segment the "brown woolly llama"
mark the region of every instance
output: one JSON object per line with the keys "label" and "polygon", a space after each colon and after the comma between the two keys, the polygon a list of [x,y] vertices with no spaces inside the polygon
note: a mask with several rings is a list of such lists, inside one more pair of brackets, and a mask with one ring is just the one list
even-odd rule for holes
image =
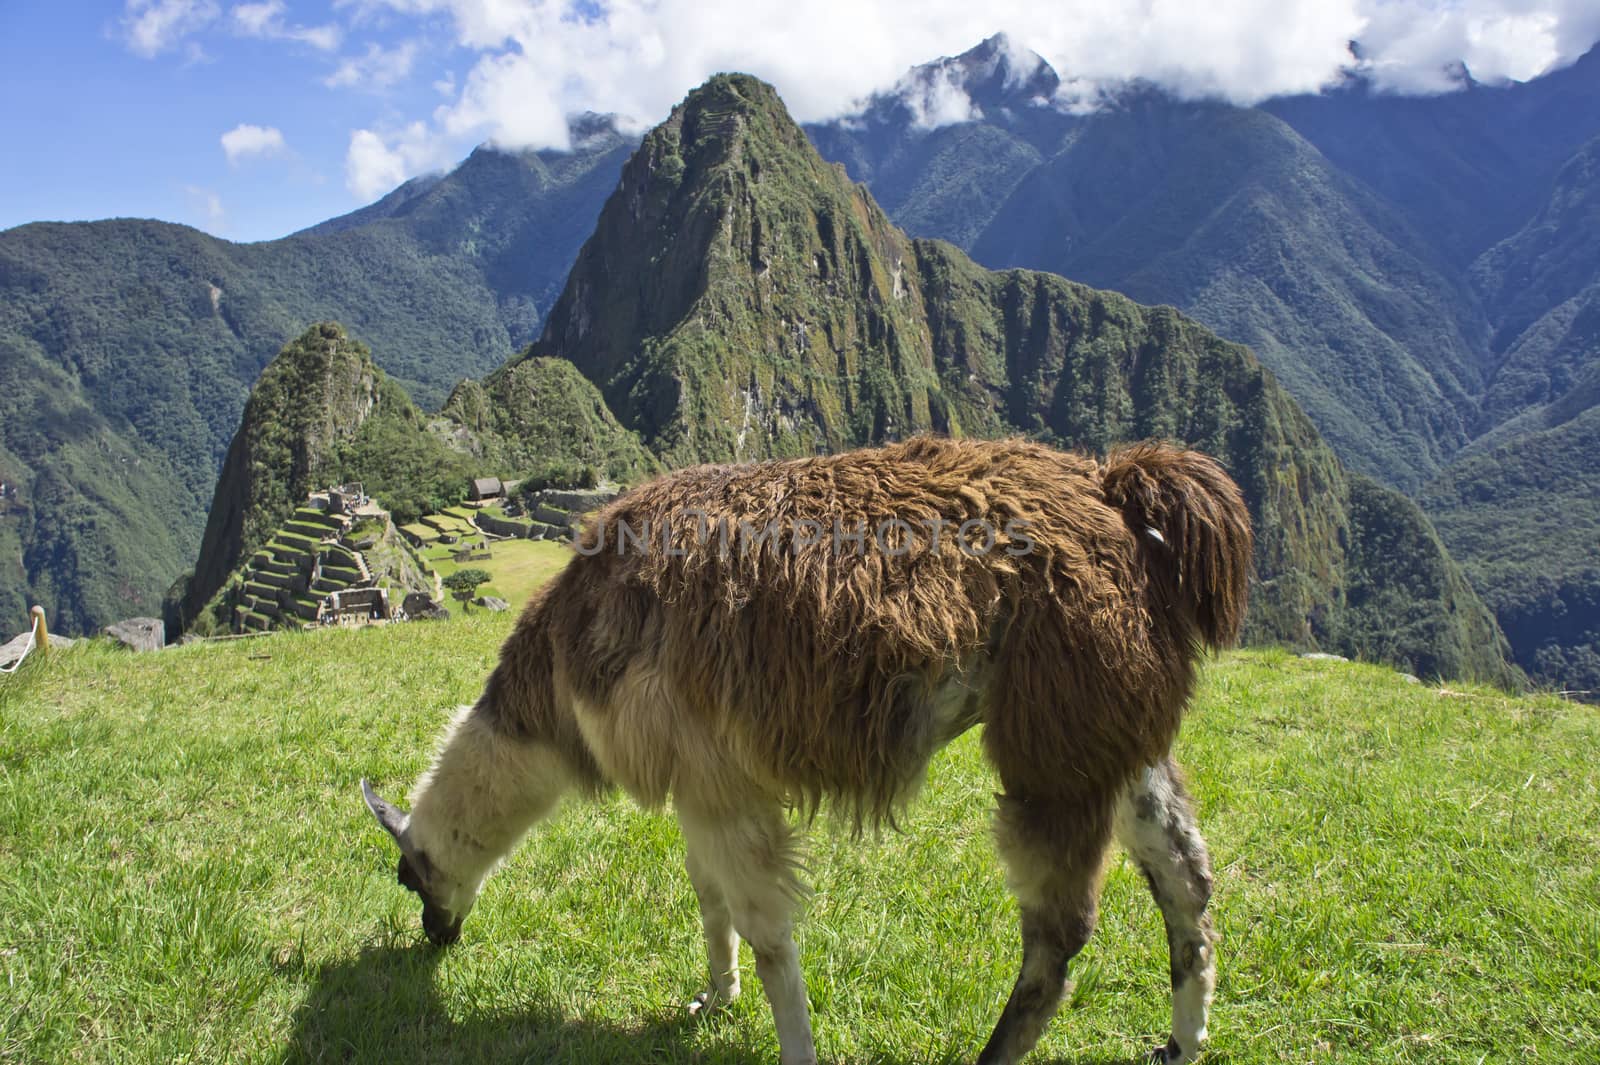
{"label": "brown woolly llama", "polygon": [[371,810],[400,846],[399,881],[422,897],[424,930],[436,945],[454,942],[488,872],[569,789],[590,794],[618,784],[645,806],[675,804],[710,957],[710,984],[688,1007],[698,1013],[739,995],[738,939],[749,941],[774,1017],[784,1065],[815,1062],[806,992],[791,931],[802,885],[796,874],[796,827],[826,799],[861,824],[882,822],[916,791],[934,751],[975,724],[1002,783],[995,833],[1021,911],[1022,961],[1016,984],[979,1062],[1014,1062],[1032,1048],[1061,1002],[1069,963],[1094,928],[1103,856],[1115,835],[1143,870],[1167,926],[1173,991],[1173,1034],[1156,1059],[1187,1063],[1204,1037],[1214,980],[1209,859],[1170,751],[1202,651],[1236,639],[1245,609],[1252,546],[1248,515],[1236,486],[1209,457],[1154,444],[1126,448],[1103,463],[1022,441],[978,442],[920,438],[892,446],[810,459],[687,469],[636,488],[597,513],[577,543],[577,558],[528,603],[477,703],[457,716],[406,815],[362,785]]}

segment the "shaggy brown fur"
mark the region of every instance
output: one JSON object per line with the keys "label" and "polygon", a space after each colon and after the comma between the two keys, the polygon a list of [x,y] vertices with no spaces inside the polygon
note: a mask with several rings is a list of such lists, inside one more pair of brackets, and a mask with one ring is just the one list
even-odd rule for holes
{"label": "shaggy brown fur", "polygon": [[[1005,787],[996,832],[1023,910],[1025,963],[984,1060],[1011,1060],[1031,1046],[1058,1003],[1066,964],[1093,929],[1099,863],[1122,803],[1138,793],[1161,807],[1185,847],[1192,824],[1181,788],[1145,778],[1164,763],[1194,682],[1198,651],[1234,641],[1244,617],[1251,551],[1248,514],[1236,487],[1210,458],[1151,443],[1120,450],[1102,462],[1033,444],[920,438],[892,446],[812,459],[687,469],[634,489],[594,516],[577,544],[579,555],[528,604],[478,705],[461,725],[552,750],[563,768],[561,785],[593,790],[615,782],[647,806],[674,800],[702,867],[760,865],[783,896],[798,893],[787,830],[771,811],[835,801],[858,825],[882,822],[916,789],[936,748],[981,721],[985,748]],[[754,934],[763,902],[741,906],[733,873],[697,877],[710,941],[726,941],[729,916],[785,991],[771,995],[787,1062],[808,1060],[810,1039],[797,963],[789,972],[786,917]],[[443,821],[423,829],[425,806],[438,808],[428,819],[470,817],[474,793],[500,786],[453,784],[438,769],[415,797],[411,834],[444,840]],[[462,884],[484,873],[499,853],[458,860]],[[1209,960],[1207,929],[1184,924],[1177,936]],[[1193,879],[1195,863],[1161,866],[1156,876]],[[502,817],[499,793],[485,805]]]}
{"label": "shaggy brown fur", "polygon": [[[1208,458],[1150,445],[1120,451],[1104,464],[1022,441],[974,442],[921,438],[889,447],[787,462],[691,469],[648,483],[611,504],[590,522],[579,558],[528,608],[523,627],[547,631],[575,696],[602,707],[629,665],[647,660],[684,706],[741,751],[742,761],[784,799],[810,805],[827,795],[872,818],[886,816],[916,778],[937,740],[927,708],[938,686],[987,657],[986,729],[990,751],[1037,787],[1107,794],[1168,750],[1192,682],[1196,645],[1220,646],[1235,639],[1244,613],[1250,545],[1247,513],[1232,482]],[[833,540],[834,530],[875,529],[892,517],[923,531],[901,556]],[[954,542],[960,524],[974,519],[998,532],[991,551],[968,555]],[[820,543],[798,549],[780,533],[810,521],[825,531]],[[1004,529],[1024,521],[1032,549],[1022,554]],[[757,545],[719,530],[780,529]],[[653,780],[638,797],[654,804],[666,799],[665,780]],[[937,552],[925,524],[935,517],[948,524]],[[622,527],[653,533],[641,552]],[[665,551],[661,529],[672,529],[677,558]]]}

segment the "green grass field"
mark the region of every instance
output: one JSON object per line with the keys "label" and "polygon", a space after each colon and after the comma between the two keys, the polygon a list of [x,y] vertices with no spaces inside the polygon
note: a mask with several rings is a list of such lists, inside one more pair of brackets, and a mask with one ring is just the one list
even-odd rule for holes
{"label": "green grass field", "polygon": [[[429,548],[423,556],[442,578],[464,567],[480,568],[491,575],[490,581],[478,589],[479,596],[499,596],[518,610],[535,589],[560,571],[572,556],[570,548],[558,542],[510,539],[491,543],[492,559],[457,564],[449,559],[455,548]],[[451,610],[457,610],[460,604],[447,602]]]}
{"label": "green grass field", "polygon": [[[422,769],[450,706],[473,699],[511,620],[479,612],[455,623],[296,633],[133,656],[93,646],[34,660],[0,684],[0,1057],[5,1062],[776,1062],[776,1039],[746,950],[746,996],[725,1014],[690,1024],[678,1006],[701,987],[704,964],[695,908],[671,816],[639,812],[621,799],[567,807],[490,881],[457,946],[441,953],[424,943],[413,898],[394,883],[394,849],[360,804],[359,777],[400,798]],[[1213,664],[1180,744],[1215,857],[1221,974],[1209,1062],[1592,1062],[1600,1041],[1600,717],[1592,706],[1408,685],[1387,670],[1243,652]],[[988,834],[994,784],[971,733],[935,759],[928,789],[899,833],[860,843],[823,823],[812,834],[812,897],[800,939],[820,1053],[826,1062],[970,1061],[982,1043],[1014,978],[1019,942]],[[1077,990],[1032,1061],[1130,1063],[1167,1032],[1167,976],[1160,922],[1135,869],[1111,859],[1099,931],[1076,967]]]}

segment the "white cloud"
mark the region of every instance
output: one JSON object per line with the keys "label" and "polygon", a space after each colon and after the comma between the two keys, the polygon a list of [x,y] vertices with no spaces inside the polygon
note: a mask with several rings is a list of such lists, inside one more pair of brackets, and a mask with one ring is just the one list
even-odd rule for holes
{"label": "white cloud", "polygon": [[251,156],[263,156],[284,152],[288,148],[280,130],[274,127],[265,127],[243,123],[221,135],[220,142],[230,164],[237,164],[241,159]]}
{"label": "white cloud", "polygon": [[1572,60],[1586,51],[1600,34],[1600,7],[1591,0],[1547,0],[1543,3],[1512,0],[1463,0],[1442,10],[1416,0],[1372,5],[1369,22],[1361,38],[1365,60],[1362,67],[1382,88],[1401,93],[1438,93],[1460,87],[1460,63],[1479,81],[1526,80]]}
{"label": "white cloud", "polygon": [[371,130],[362,129],[353,132],[348,146],[346,163],[347,185],[356,196],[364,200],[374,200],[407,179],[405,161],[398,152],[391,150],[380,136]]}
{"label": "white cloud", "polygon": [[123,38],[129,49],[139,56],[150,58],[175,46],[186,38],[200,31],[216,19],[219,10],[214,0],[126,0],[122,22]]}
{"label": "white cloud", "polygon": [[897,85],[897,91],[911,112],[913,127],[932,128],[980,119],[982,115],[981,109],[971,100],[966,89],[957,79],[955,71],[942,67],[932,71],[927,78],[905,78]]}
{"label": "white cloud", "polygon": [[[379,10],[449,22],[457,45],[477,55],[465,78],[444,82],[448,100],[421,130],[431,148],[401,154],[433,161],[477,139],[510,147],[567,147],[566,115],[581,111],[618,112],[648,124],[658,121],[691,89],[718,70],[746,70],[775,84],[797,119],[819,120],[850,113],[865,96],[898,84],[908,68],[939,56],[960,54],[998,30],[1045,57],[1067,82],[1065,104],[1093,99],[1099,87],[1145,78],[1181,95],[1219,97],[1246,104],[1276,95],[1315,91],[1339,79],[1353,64],[1348,42],[1362,40],[1366,69],[1382,87],[1403,91],[1440,91],[1451,87],[1448,64],[1463,59],[1479,79],[1525,78],[1577,57],[1600,35],[1600,5],[1593,0],[1210,0],[1060,0],[1050,5],[1031,0],[922,0],[913,14],[890,0],[748,0],[735,6],[690,0],[345,0],[367,18]],[[930,81],[914,102],[918,121],[931,126],[972,117],[972,103],[949,78]],[[416,173],[402,158],[400,173]]]}
{"label": "white cloud", "polygon": [[444,132],[464,138],[483,137],[507,147],[540,146],[568,147],[567,111],[558,93],[551,93],[545,70],[522,54],[506,53],[483,59],[471,71],[457,101],[442,110]]}
{"label": "white cloud", "polygon": [[363,55],[345,58],[324,82],[327,87],[334,88],[356,87],[380,90],[391,87],[410,76],[419,51],[419,44],[415,41],[406,41],[391,49],[385,49],[377,44],[369,44]]}
{"label": "white cloud", "polygon": [[[216,24],[222,10],[216,0],[125,0],[121,28],[124,41],[135,54],[149,59],[172,48]],[[232,6],[225,26],[235,35],[254,38],[300,42],[322,51],[336,51],[342,40],[342,31],[336,23],[313,26],[293,24],[285,20],[286,7],[283,0],[261,0]],[[196,42],[188,41],[190,58],[204,56]]]}
{"label": "white cloud", "polygon": [[335,51],[342,41],[342,32],[335,23],[318,26],[305,26],[287,23],[284,18],[286,7],[283,0],[262,0],[260,1],[235,5],[230,12],[233,29],[238,35],[255,38],[301,42],[323,51]]}
{"label": "white cloud", "polygon": [[185,185],[184,192],[186,206],[190,217],[196,219],[198,227],[218,236],[227,230],[226,213],[219,196],[215,191],[192,185]]}
{"label": "white cloud", "polygon": [[416,122],[387,137],[369,129],[356,130],[351,135],[346,158],[346,185],[359,198],[368,202],[386,194],[411,176],[442,167],[449,161],[446,146],[421,122]]}
{"label": "white cloud", "polygon": [[285,8],[283,3],[272,0],[268,2],[244,4],[234,7],[231,13],[235,24],[242,34],[252,36],[264,36],[269,23],[280,21]]}

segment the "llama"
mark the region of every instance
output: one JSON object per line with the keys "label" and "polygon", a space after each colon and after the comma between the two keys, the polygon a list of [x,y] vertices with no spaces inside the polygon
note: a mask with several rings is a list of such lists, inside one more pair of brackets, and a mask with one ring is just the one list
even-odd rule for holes
{"label": "llama", "polygon": [[738,941],[748,941],[775,1021],[782,1065],[816,1061],[806,993],[791,928],[804,888],[798,876],[798,833],[824,802],[860,827],[885,823],[915,793],[935,750],[978,723],[1001,786],[994,835],[1021,912],[1021,972],[979,1062],[1015,1062],[1033,1047],[1062,1001],[1069,963],[1094,929],[1104,855],[1116,837],[1141,868],[1164,918],[1170,950],[1173,1032],[1155,1060],[1188,1063],[1205,1037],[1215,973],[1209,858],[1171,749],[1202,652],[1236,640],[1245,608],[1253,537],[1239,490],[1211,458],[1158,444],[1133,445],[1101,462],[1023,441],[978,442],[923,438],[815,459],[690,468],[637,487],[598,512],[579,537],[571,564],[528,602],[476,704],[459,712],[405,814],[361,783],[368,807],[400,847],[399,882],[422,897],[422,925],[433,944],[454,943],[488,873],[565,793],[621,787],[646,808],[673,802],[703,923],[711,982],[688,1006],[698,1014],[739,996]]}

